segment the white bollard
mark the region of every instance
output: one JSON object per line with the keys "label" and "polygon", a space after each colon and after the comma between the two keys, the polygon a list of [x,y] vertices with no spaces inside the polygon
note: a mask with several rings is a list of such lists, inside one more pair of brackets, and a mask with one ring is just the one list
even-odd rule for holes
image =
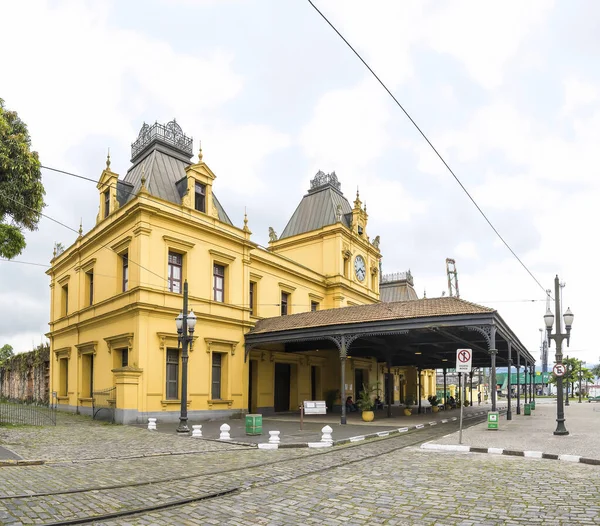
{"label": "white bollard", "polygon": [[200,438],[203,436],[202,433],[202,425],[194,425],[192,426],[193,430],[192,433],[192,437],[196,438]]}
{"label": "white bollard", "polygon": [[327,425],[322,428],[322,435],[321,442],[323,442],[331,444],[333,443],[332,434],[333,429],[329,426]]}
{"label": "white bollard", "polygon": [[278,444],[280,443],[280,439],[279,434],[280,436],[280,431],[269,431],[269,443],[274,444]]}
{"label": "white bollard", "polygon": [[228,424],[223,424],[220,428],[220,440],[229,440],[232,438],[231,437],[229,432],[231,428]]}
{"label": "white bollard", "polygon": [[148,418],[148,430],[157,430],[156,421],[158,419],[154,418]]}

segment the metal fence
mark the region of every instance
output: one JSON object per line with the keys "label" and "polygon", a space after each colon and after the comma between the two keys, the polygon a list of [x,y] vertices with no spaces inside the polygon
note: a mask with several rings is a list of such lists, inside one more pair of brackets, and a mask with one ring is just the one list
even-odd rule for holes
{"label": "metal fence", "polygon": [[110,414],[112,423],[114,423],[115,417],[116,395],[116,387],[113,387],[93,392],[92,409],[92,419],[95,419],[98,413],[103,409]]}
{"label": "metal fence", "polygon": [[8,424],[27,425],[39,426],[50,425],[56,425],[56,404],[50,403],[31,402],[19,400],[11,400],[4,398],[0,398],[0,423]]}

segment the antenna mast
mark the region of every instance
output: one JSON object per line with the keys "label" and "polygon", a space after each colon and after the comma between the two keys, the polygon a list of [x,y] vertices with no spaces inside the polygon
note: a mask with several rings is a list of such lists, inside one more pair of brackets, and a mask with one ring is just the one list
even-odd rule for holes
{"label": "antenna mast", "polygon": [[460,298],[459,292],[457,271],[456,268],[455,260],[450,258],[446,258],[446,267],[448,282],[448,288],[449,296],[452,297]]}

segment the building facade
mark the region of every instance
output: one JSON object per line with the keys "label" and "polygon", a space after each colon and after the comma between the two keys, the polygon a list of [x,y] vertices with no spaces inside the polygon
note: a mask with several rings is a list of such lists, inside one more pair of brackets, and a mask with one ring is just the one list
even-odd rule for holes
{"label": "building facade", "polygon": [[[49,339],[51,347],[50,390],[57,393],[59,408],[91,415],[93,392],[115,387],[116,422],[125,423],[141,422],[152,416],[164,421],[177,421],[181,402],[182,369],[175,320],[182,308],[183,282],[188,281],[190,307],[197,317],[188,370],[188,416],[193,419],[212,418],[250,411],[268,412],[295,410],[303,399],[335,398],[340,404],[339,375],[335,352],[312,351],[296,354],[256,348],[245,358],[244,336],[260,318],[379,302],[380,239],[367,236],[368,215],[358,195],[352,204],[344,197],[336,174],[318,173],[279,238],[271,229],[268,249],[253,243],[246,216],[241,226],[235,226],[215,195],[216,177],[199,153],[197,162],[192,162],[192,142],[174,120],[166,125],[144,125],[132,147],[131,167],[122,179],[111,169],[109,157],[98,182],[99,210],[95,226],[85,234],[81,231],[75,243],[52,259],[50,271],[51,302]],[[381,380],[376,359],[359,359],[348,365],[352,377],[370,385]],[[397,370],[396,390],[401,389],[401,371]],[[350,385],[349,393],[361,387]],[[435,392],[435,376],[430,390]]]}

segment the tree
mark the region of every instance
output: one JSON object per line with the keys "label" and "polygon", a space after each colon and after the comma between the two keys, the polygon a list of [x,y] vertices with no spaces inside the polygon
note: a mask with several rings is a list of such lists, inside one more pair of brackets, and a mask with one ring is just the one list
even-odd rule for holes
{"label": "tree", "polygon": [[27,127],[14,111],[7,110],[4,105],[4,101],[0,98],[0,256],[10,259],[20,254],[26,245],[23,229],[32,231],[36,229],[44,206],[43,198],[45,194],[41,179],[41,165],[37,153],[30,150],[31,142]]}
{"label": "tree", "polygon": [[591,372],[595,378],[600,378],[600,364],[598,364],[591,369]]}
{"label": "tree", "polygon": [[1,365],[8,359],[13,356],[13,348],[10,344],[6,344],[0,348],[0,365]]}

